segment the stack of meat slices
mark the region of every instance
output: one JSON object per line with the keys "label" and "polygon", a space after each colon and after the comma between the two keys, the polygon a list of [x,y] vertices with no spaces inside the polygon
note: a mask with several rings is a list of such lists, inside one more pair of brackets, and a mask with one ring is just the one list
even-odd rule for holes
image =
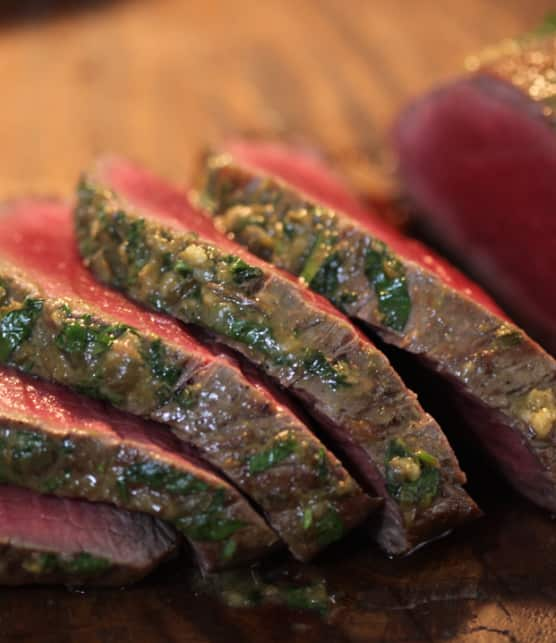
{"label": "stack of meat slices", "polygon": [[194,198],[128,160],[105,158],[81,176],[74,208],[54,200],[26,199],[0,207],[0,506],[2,541],[0,583],[126,584],[139,578],[187,544],[205,572],[250,563],[283,546],[297,559],[306,562],[357,528],[389,556],[402,555],[481,515],[464,488],[466,479],[440,426],[422,407],[369,337],[376,336],[413,356],[449,384],[456,413],[464,415],[473,434],[516,490],[546,510],[556,512],[556,365],[552,357],[511,322],[485,293],[425,246],[405,238],[362,206],[335,174],[315,156],[276,144],[233,142],[206,159]]}
{"label": "stack of meat slices", "polygon": [[556,361],[510,321],[485,293],[422,244],[405,238],[362,207],[340,180],[316,159],[276,145],[230,144],[223,153],[209,157],[201,188],[201,200],[211,212],[217,227],[232,235],[235,240],[281,268],[290,271],[383,340],[414,356],[449,383],[457,406],[467,418],[469,428],[513,486],[527,498],[554,513],[556,506],[556,454],[554,428],[556,424]]}

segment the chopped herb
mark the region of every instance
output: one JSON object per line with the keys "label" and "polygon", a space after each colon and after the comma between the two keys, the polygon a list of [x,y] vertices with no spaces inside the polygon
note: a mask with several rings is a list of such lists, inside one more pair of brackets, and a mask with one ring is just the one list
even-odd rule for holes
{"label": "chopped herb", "polygon": [[211,504],[205,512],[199,512],[194,515],[180,518],[175,523],[178,528],[187,536],[195,540],[204,541],[219,541],[227,539],[239,529],[243,527],[244,523],[238,520],[227,518],[223,511],[224,509],[225,493],[223,489],[219,489],[214,495]]}
{"label": "chopped herb", "polygon": [[175,385],[179,379],[182,369],[175,365],[171,364],[167,358],[166,349],[161,340],[158,339],[151,342],[147,351],[144,357],[147,362],[152,373],[156,377],[161,381],[171,387]]}
{"label": "chopped herb", "polygon": [[115,324],[113,325],[101,325],[98,330],[94,339],[93,346],[90,352],[97,355],[105,352],[110,349],[114,341],[123,335],[130,328],[123,324]]}
{"label": "chopped herb", "polygon": [[74,390],[88,397],[108,402],[115,406],[121,406],[124,400],[123,396],[114,393],[101,390],[99,382],[77,384],[73,386]]}
{"label": "chopped herb", "polygon": [[149,296],[148,300],[150,304],[156,311],[161,312],[166,312],[166,304],[164,300],[157,291]]}
{"label": "chopped herb", "polygon": [[345,290],[340,293],[339,300],[340,307],[348,305],[357,301],[358,297],[357,292]]}
{"label": "chopped herb", "polygon": [[403,331],[409,319],[411,304],[404,266],[388,249],[382,242],[375,241],[372,248],[367,250],[365,261],[365,274],[373,286],[378,300],[378,307],[383,317],[383,324],[397,331]]}
{"label": "chopped herb", "polygon": [[111,348],[113,342],[124,334],[130,328],[123,324],[119,324],[109,325],[100,323],[96,323],[90,315],[83,315],[65,323],[62,329],[55,339],[56,346],[67,353],[87,354],[93,356],[100,356]]}
{"label": "chopped herb", "polygon": [[302,587],[288,588],[283,593],[286,606],[291,609],[313,611],[319,612],[323,617],[329,609],[329,599],[323,582],[318,584]]}
{"label": "chopped herb", "polygon": [[58,557],[54,554],[48,553],[33,553],[29,558],[22,563],[22,566],[25,571],[35,574],[43,574],[50,573],[56,569]]}
{"label": "chopped herb", "polygon": [[193,272],[193,268],[186,262],[182,260],[178,260],[174,265],[174,270],[180,275],[184,277],[192,276]]}
{"label": "chopped herb", "polygon": [[386,459],[387,463],[395,457],[411,457],[412,455],[411,451],[406,446],[404,441],[398,438],[397,438],[390,441],[387,448]]}
{"label": "chopped herb", "polygon": [[329,472],[328,467],[328,460],[325,449],[321,448],[318,453],[317,460],[317,465],[318,475],[319,479],[324,480],[328,477]]}
{"label": "chopped herb", "polygon": [[419,449],[415,453],[414,455],[421,463],[432,466],[436,467],[440,466],[437,458],[431,454],[423,450]]}
{"label": "chopped herb", "polygon": [[509,348],[521,344],[523,341],[523,336],[521,332],[517,330],[512,330],[512,328],[506,325],[502,325],[498,330],[496,334],[496,344],[501,347],[505,348]]}
{"label": "chopped herb", "polygon": [[311,508],[309,507],[304,510],[303,515],[303,528],[306,530],[310,528],[313,522],[313,512]]}
{"label": "chopped herb", "polygon": [[221,325],[221,332],[226,335],[251,347],[273,357],[280,356],[282,352],[280,346],[275,339],[271,329],[267,326],[257,322],[235,317],[231,314],[228,314]]}
{"label": "chopped herb", "polygon": [[[129,225],[129,229],[126,242],[126,253],[132,268],[132,279],[135,278],[140,269],[147,263],[150,257],[150,249],[146,243],[145,228],[145,223],[144,219],[134,219]],[[122,219],[126,219],[125,214],[122,212]]]}
{"label": "chopped herb", "polygon": [[222,551],[221,558],[224,560],[228,560],[232,558],[235,553],[237,549],[237,543],[234,539],[230,539],[223,548]]}
{"label": "chopped herb", "polygon": [[296,236],[296,225],[291,222],[287,220],[283,223],[282,229],[286,237],[291,240],[292,239]]}
{"label": "chopped herb", "polygon": [[169,466],[153,461],[148,461],[141,463],[135,463],[124,469],[120,477],[127,487],[131,484],[146,484],[151,488],[157,490],[163,490],[175,494],[183,495],[203,491],[209,488],[207,484],[190,474],[185,474]]}
{"label": "chopped herb", "polygon": [[330,235],[329,231],[319,231],[315,238],[307,259],[300,274],[305,283],[311,284],[318,274],[329,257],[330,249],[338,238]]}
{"label": "chopped herb", "polygon": [[321,546],[325,546],[339,540],[343,537],[345,530],[342,520],[336,509],[330,508],[321,518],[316,521],[316,528],[318,536],[318,541]]}
{"label": "chopped herb", "polygon": [[[440,484],[439,464],[437,458],[422,449],[412,453],[401,439],[396,439],[389,442],[386,457],[386,479],[388,492],[402,505],[417,505],[423,508],[429,507],[438,492]],[[418,477],[414,479],[404,479],[393,463],[402,459],[406,459],[418,465]]]}
{"label": "chopped herb", "polygon": [[263,472],[285,460],[290,455],[296,450],[297,442],[291,436],[287,436],[287,438],[278,440],[274,446],[260,453],[251,456],[248,460],[248,469],[250,474],[255,474]]}
{"label": "chopped herb", "polygon": [[172,257],[172,253],[170,252],[166,252],[162,254],[161,261],[160,269],[161,273],[165,273],[172,269],[173,264]]}
{"label": "chopped herb", "polygon": [[172,400],[182,409],[189,409],[195,406],[197,402],[198,397],[194,386],[187,386],[173,393]]}
{"label": "chopped herb", "polygon": [[129,499],[129,491],[125,477],[121,475],[116,478],[116,483],[119,495],[120,495],[121,499],[127,502]]}
{"label": "chopped herb", "polygon": [[346,364],[339,360],[335,363],[331,363],[321,351],[306,349],[303,361],[303,365],[308,372],[319,377],[321,381],[334,390],[338,388],[350,386],[351,384],[346,371]]}
{"label": "chopped herb", "polygon": [[211,515],[201,514],[185,522],[185,519],[179,519],[177,524],[182,527],[185,534],[192,539],[203,541],[219,541],[228,538],[232,535],[239,529],[243,527],[244,523],[238,520],[222,518],[217,518]]}
{"label": "chopped herb", "polygon": [[17,431],[14,435],[11,442],[12,456],[14,460],[25,460],[36,457],[37,455],[48,451],[48,441],[45,436],[39,433],[30,431]]}
{"label": "chopped herb", "polygon": [[41,485],[41,491],[45,493],[52,493],[58,489],[63,485],[64,479],[60,477],[54,477],[52,478],[48,478],[43,481]]}
{"label": "chopped herb", "polygon": [[[339,284],[339,271],[341,267],[341,260],[339,252],[334,252],[327,257],[320,267],[318,271],[309,283],[310,287],[317,292],[330,299],[333,299]],[[341,297],[339,303],[343,303]]]}
{"label": "chopped herb", "polygon": [[22,308],[10,311],[0,317],[0,361],[7,361],[10,357],[13,351],[17,349],[21,344],[29,338],[42,309],[43,305],[42,300],[27,298],[23,304]]}
{"label": "chopped herb", "polygon": [[234,283],[238,284],[242,284],[247,281],[260,278],[263,274],[262,270],[256,267],[250,265],[240,258],[232,256],[233,260],[230,267],[230,270],[232,274]]}
{"label": "chopped herb", "polygon": [[86,552],[82,552],[66,560],[59,558],[59,567],[65,571],[70,573],[74,573],[79,575],[83,574],[87,575],[100,573],[107,570],[112,565],[109,561],[103,558],[92,555]]}
{"label": "chopped herb", "polygon": [[81,552],[67,557],[52,553],[33,553],[29,559],[25,561],[22,565],[27,572],[35,574],[46,574],[58,571],[79,575],[91,575],[100,573],[107,570],[112,565],[109,561],[103,558],[92,555],[86,552]]}

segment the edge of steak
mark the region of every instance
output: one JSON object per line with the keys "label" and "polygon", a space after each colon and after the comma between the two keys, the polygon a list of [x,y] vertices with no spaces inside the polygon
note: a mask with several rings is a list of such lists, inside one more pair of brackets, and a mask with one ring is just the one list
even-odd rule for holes
{"label": "edge of steak", "polygon": [[41,495],[22,488],[0,485],[0,585],[46,584],[89,585],[125,585],[141,579],[160,563],[173,554],[176,548],[176,536],[172,529],[150,516],[120,510],[107,505]]}
{"label": "edge of steak", "polygon": [[435,89],[410,104],[397,119],[392,136],[403,186],[417,207],[415,215],[441,244],[448,249],[482,281],[547,349],[556,355],[556,298],[550,284],[556,269],[556,119],[556,84],[552,76],[556,69],[556,37],[516,42],[510,55],[501,53],[498,58],[481,63],[478,72]]}
{"label": "edge of steak", "polygon": [[196,459],[183,453],[180,441],[162,426],[133,417],[56,385],[35,379],[11,369],[0,367],[0,465],[2,482],[57,496],[109,503],[126,510],[146,513],[170,523],[189,540],[202,569],[210,571],[257,559],[276,545],[276,538],[261,518],[235,488],[209,471]]}
{"label": "edge of steak", "polygon": [[[297,247],[293,252],[285,230],[293,225],[298,244],[310,249],[324,236],[318,270],[309,283],[352,317],[372,327],[384,340],[414,355],[449,381],[474,419],[468,424],[517,490],[547,510],[556,511],[556,361],[511,322],[480,289],[418,242],[407,240],[372,213],[365,210],[326,166],[312,158],[309,173],[305,156],[285,147],[277,147],[270,163],[268,148],[260,153],[256,145],[240,144],[227,154],[209,160],[204,185],[218,226],[260,255],[260,237],[264,235],[267,258],[283,268],[303,277],[308,255]],[[323,183],[322,199],[344,202],[344,212],[331,209],[319,199],[319,182]],[[352,300],[342,300],[342,292],[352,292]],[[242,225],[256,214],[256,225]],[[277,177],[287,174],[288,184]],[[277,176],[265,174],[268,168]]]}
{"label": "edge of steak", "polygon": [[[316,439],[300,420],[261,385],[249,381],[232,361],[215,355],[201,345],[177,323],[134,306],[121,295],[98,284],[81,263],[74,240],[71,209],[63,204],[39,200],[14,204],[0,215],[0,256],[11,263],[0,265],[5,294],[0,307],[0,360],[91,395],[101,397],[124,410],[169,425],[177,435],[230,480],[262,509],[274,529],[298,559],[306,560],[361,522],[379,502],[368,498],[335,457]],[[229,540],[242,526],[241,521],[216,520],[213,540]],[[138,258],[144,251],[138,229],[133,231],[131,253]],[[267,532],[264,542],[271,540]]]}
{"label": "edge of steak", "polygon": [[[79,242],[87,264],[98,278],[125,291],[130,297],[148,306],[156,306],[183,321],[201,327],[238,352],[299,399],[324,428],[365,487],[387,501],[377,533],[378,542],[391,554],[401,554],[478,514],[477,507],[461,487],[465,479],[451,449],[436,422],[421,409],[414,394],[407,390],[384,356],[324,300],[239,249],[215,231],[206,217],[194,211],[184,194],[129,162],[114,160],[102,162],[81,181],[76,217]],[[145,258],[135,279],[136,260],[128,251],[130,230],[141,229],[141,243],[146,249]]]}

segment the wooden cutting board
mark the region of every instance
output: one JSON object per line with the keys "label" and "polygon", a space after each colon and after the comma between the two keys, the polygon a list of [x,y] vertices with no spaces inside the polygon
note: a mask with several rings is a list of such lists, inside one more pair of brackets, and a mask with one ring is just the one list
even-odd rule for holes
{"label": "wooden cutting board", "polygon": [[[123,0],[115,2],[25,0],[2,3],[0,10],[0,77],[3,83],[0,116],[0,199],[31,193],[70,194],[79,173],[98,153],[111,151],[131,156],[184,183],[202,146],[235,133],[279,136],[319,146],[337,159],[360,187],[378,190],[389,187],[374,168],[386,158],[381,149],[394,113],[409,97],[460,70],[466,55],[506,36],[531,28],[553,4],[550,0],[469,0],[465,1],[403,0]],[[310,566],[298,566],[282,558],[257,569],[201,582],[186,559],[172,563],[135,588],[77,593],[58,588],[0,589],[0,641],[79,642],[216,642],[220,643],[454,641],[469,643],[556,641],[556,526],[550,518],[515,497],[464,440],[457,441],[472,482],[470,488],[487,513],[485,518],[403,560],[388,561],[358,533]],[[449,410],[437,409],[447,428],[452,429]],[[434,406],[434,396],[424,390],[423,401]],[[226,605],[240,602],[260,605],[240,608]],[[303,587],[312,587],[312,603],[303,593]]]}

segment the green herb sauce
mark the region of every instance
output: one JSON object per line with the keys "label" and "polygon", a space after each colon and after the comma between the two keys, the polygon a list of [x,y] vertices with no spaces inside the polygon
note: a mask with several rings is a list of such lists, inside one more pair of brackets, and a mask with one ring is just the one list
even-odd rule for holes
{"label": "green herb sauce", "polygon": [[245,344],[270,356],[276,358],[282,355],[281,346],[276,340],[270,327],[264,324],[246,319],[236,317],[229,311],[219,324],[217,330],[230,338]]}
{"label": "green herb sauce", "polygon": [[76,317],[64,324],[63,328],[57,336],[55,341],[58,348],[67,353],[87,354],[93,356],[99,356],[108,351],[111,347],[114,341],[123,335],[130,328],[122,324],[109,325],[95,322],[90,315],[84,315],[80,317]]}
{"label": "green herb sauce", "polygon": [[112,566],[111,562],[101,557],[94,556],[86,552],[81,552],[68,557],[52,553],[40,553],[32,555],[28,560],[23,563],[23,568],[30,573],[39,574],[49,574],[61,571],[61,572],[73,574],[77,576],[92,576],[103,572],[107,570]]}
{"label": "green herb sauce", "polygon": [[346,387],[351,385],[347,370],[347,365],[340,360],[334,363],[330,362],[322,352],[315,350],[306,350],[303,360],[303,364],[307,372],[317,376],[327,385],[334,390],[336,390],[341,387]]}
{"label": "green herb sauce", "polygon": [[248,460],[248,469],[250,474],[257,474],[263,472],[285,460],[288,456],[295,452],[297,445],[296,440],[289,436],[284,439],[278,440],[274,446],[260,453],[251,456]]}
{"label": "green herb sauce", "polygon": [[306,611],[317,611],[322,617],[327,614],[329,607],[329,597],[326,592],[325,588],[323,584],[317,584],[309,586],[284,589],[283,595],[284,601],[287,607],[291,609]]}
{"label": "green herb sauce", "polygon": [[141,463],[135,463],[126,468],[118,478],[118,481],[127,487],[136,484],[146,484],[152,489],[166,491],[178,495],[184,495],[204,491],[208,489],[208,485],[204,482],[197,479],[191,474],[185,474],[167,465],[152,461],[148,461]]}
{"label": "green herb sauce", "polygon": [[[142,219],[137,219],[130,222],[125,247],[130,268],[128,278],[131,284],[135,281],[140,270],[148,261],[150,257],[150,250],[146,242],[145,231],[145,221]],[[122,212],[122,220],[126,220],[125,214]],[[117,214],[115,219],[117,222]]]}
{"label": "green herb sauce", "polygon": [[[315,291],[329,299],[334,300],[339,284],[339,272],[342,266],[341,259],[339,252],[333,252],[324,261],[312,279],[308,282],[310,287]],[[340,304],[344,303],[340,297]]]}
{"label": "green herb sauce", "polygon": [[143,356],[147,363],[153,375],[160,381],[172,388],[177,382],[183,370],[170,363],[167,357],[166,349],[161,340],[158,339],[151,342],[147,350]]}
{"label": "green herb sauce", "polygon": [[27,298],[21,308],[3,314],[0,318],[0,361],[4,362],[8,360],[12,353],[16,349],[31,336],[35,324],[42,310],[43,304],[42,300]]}
{"label": "green herb sauce", "polygon": [[329,258],[330,251],[337,239],[336,235],[332,236],[329,231],[324,230],[318,233],[314,241],[306,261],[300,274],[300,276],[307,284],[311,284],[317,276]]}
{"label": "green herb sauce", "polygon": [[378,307],[383,317],[382,322],[387,326],[399,332],[403,331],[408,321],[411,308],[411,302],[403,264],[392,255],[384,243],[375,241],[372,248],[368,249],[365,258],[365,273],[369,281],[373,285],[378,301]]}
{"label": "green herb sauce", "polygon": [[[389,442],[386,457],[386,479],[388,493],[402,505],[416,505],[422,508],[429,507],[438,493],[440,485],[440,474],[438,461],[434,456],[422,450],[414,452],[410,451],[404,442],[398,438]],[[399,473],[392,464],[396,458],[409,458],[419,466],[420,474],[415,480],[405,480],[400,477]]]}
{"label": "green herb sauce", "polygon": [[240,285],[246,282],[256,279],[260,279],[263,275],[263,271],[256,267],[250,265],[240,258],[230,255],[231,264],[230,269],[234,283]]}
{"label": "green herb sauce", "polygon": [[242,521],[227,518],[224,512],[225,493],[223,489],[219,489],[214,494],[210,505],[205,512],[199,512],[193,516],[179,518],[175,523],[178,528],[190,538],[201,541],[220,541],[228,538],[245,525]]}
{"label": "green herb sauce", "polygon": [[334,508],[330,508],[322,517],[315,522],[315,527],[317,531],[318,541],[323,547],[339,540],[344,536],[345,530],[344,525],[339,513]]}

